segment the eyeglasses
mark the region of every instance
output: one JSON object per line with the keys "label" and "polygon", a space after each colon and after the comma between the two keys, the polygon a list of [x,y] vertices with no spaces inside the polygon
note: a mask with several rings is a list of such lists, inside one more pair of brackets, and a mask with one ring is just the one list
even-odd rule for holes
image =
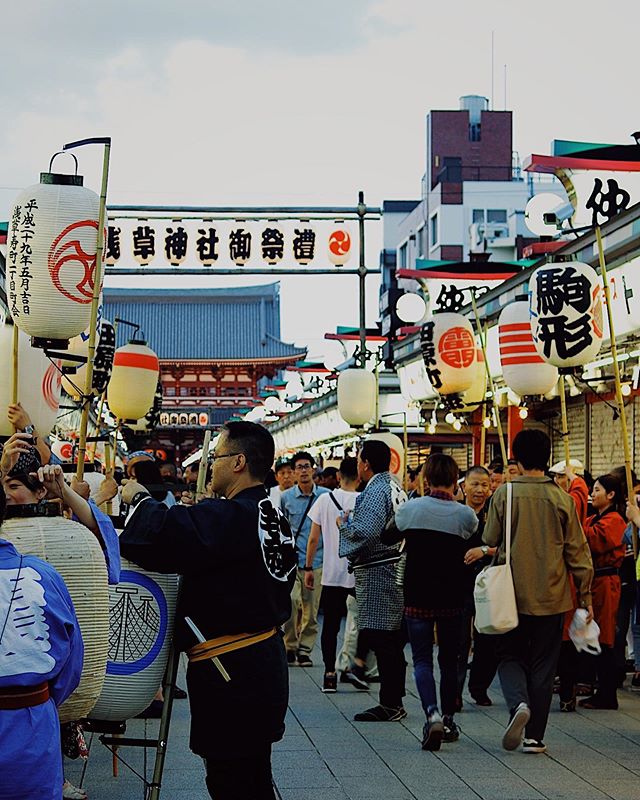
{"label": "eyeglasses", "polygon": [[309,470],[313,468],[311,464],[296,464],[295,469],[300,471],[305,470]]}
{"label": "eyeglasses", "polygon": [[227,457],[231,457],[243,454],[241,453],[216,454],[215,454],[215,453],[208,457],[208,462],[213,464],[216,460]]}

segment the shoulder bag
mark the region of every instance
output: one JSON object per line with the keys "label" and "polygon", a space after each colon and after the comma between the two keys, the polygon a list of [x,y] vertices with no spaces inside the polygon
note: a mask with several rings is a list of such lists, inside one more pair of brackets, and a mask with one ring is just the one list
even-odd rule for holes
{"label": "shoulder bag", "polygon": [[507,498],[506,502],[505,539],[505,564],[485,567],[476,577],[474,590],[475,612],[475,628],[480,634],[503,634],[518,627],[518,613],[510,561],[511,532],[512,524],[512,506],[513,484],[509,481],[506,485]]}

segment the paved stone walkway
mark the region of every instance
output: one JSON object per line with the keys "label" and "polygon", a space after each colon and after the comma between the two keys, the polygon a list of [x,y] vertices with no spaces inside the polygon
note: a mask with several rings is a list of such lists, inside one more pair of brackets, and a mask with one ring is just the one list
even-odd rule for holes
{"label": "paved stone walkway", "polygon": [[[604,800],[637,800],[640,796],[640,697],[626,690],[619,692],[620,711],[582,711],[572,714],[560,714],[555,697],[546,740],[549,748],[547,756],[504,752],[499,745],[507,713],[497,685],[489,692],[495,704],[489,708],[478,708],[466,697],[464,711],[457,718],[463,732],[459,742],[443,746],[439,753],[425,753],[419,749],[423,716],[412,679],[409,683],[410,693],[406,699],[407,719],[400,723],[353,723],[353,714],[373,703],[376,698],[343,684],[336,695],[321,694],[322,669],[318,666],[309,669],[291,668],[291,697],[285,739],[274,747],[274,777],[282,800],[409,800],[427,798],[439,800]],[[162,792],[163,800],[207,799],[201,762],[188,751],[188,701],[176,701]],[[111,754],[94,739],[84,784],[92,800],[125,800],[144,797],[142,783],[121,765],[119,778],[112,778]],[[127,734],[133,736],[156,735],[157,722],[130,721]],[[144,766],[141,751],[128,749],[120,753],[142,774]],[[67,777],[76,783],[82,765],[67,761]],[[148,776],[153,767],[150,750]]]}

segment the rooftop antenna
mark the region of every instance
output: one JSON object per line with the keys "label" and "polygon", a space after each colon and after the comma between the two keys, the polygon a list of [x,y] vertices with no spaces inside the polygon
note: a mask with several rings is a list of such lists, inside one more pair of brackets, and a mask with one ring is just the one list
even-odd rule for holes
{"label": "rooftop antenna", "polygon": [[494,110],[494,42],[495,32],[493,29],[491,32],[491,95],[490,93],[491,101],[491,110]]}

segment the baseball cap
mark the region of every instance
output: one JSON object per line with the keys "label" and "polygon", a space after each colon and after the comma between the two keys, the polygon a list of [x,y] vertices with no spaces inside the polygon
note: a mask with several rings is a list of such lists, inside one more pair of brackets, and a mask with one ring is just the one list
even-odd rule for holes
{"label": "baseball cap", "polygon": [[[572,471],[578,475],[584,475],[585,468],[581,461],[574,459],[570,459],[569,464]],[[562,460],[553,465],[549,470],[550,473],[560,475],[564,475],[566,472],[566,461]]]}

